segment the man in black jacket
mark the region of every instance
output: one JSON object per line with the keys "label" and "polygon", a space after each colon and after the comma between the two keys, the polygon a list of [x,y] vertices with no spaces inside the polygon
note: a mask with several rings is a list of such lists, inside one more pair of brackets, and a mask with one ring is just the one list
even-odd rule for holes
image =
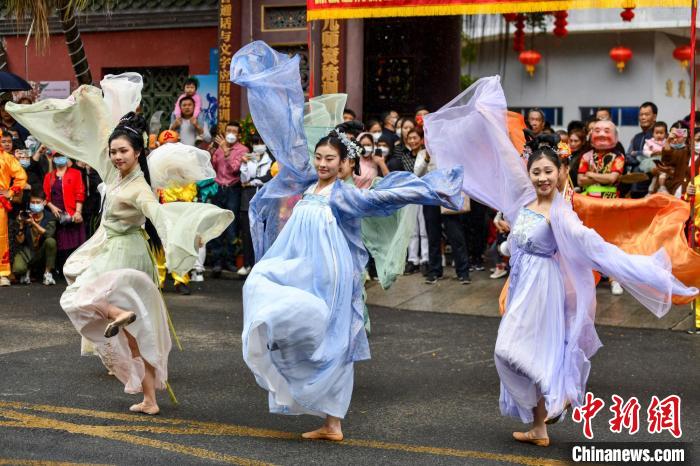
{"label": "man in black jacket", "polygon": [[[644,102],[639,109],[639,124],[642,131],[636,134],[632,140],[626,154],[626,162],[627,172],[639,172],[639,162],[637,156],[642,154],[644,145],[646,140],[652,138],[653,127],[657,120],[658,108],[653,102]],[[631,198],[643,198],[648,192],[649,185],[653,174],[647,173],[649,180],[636,183],[631,186],[630,192]]]}

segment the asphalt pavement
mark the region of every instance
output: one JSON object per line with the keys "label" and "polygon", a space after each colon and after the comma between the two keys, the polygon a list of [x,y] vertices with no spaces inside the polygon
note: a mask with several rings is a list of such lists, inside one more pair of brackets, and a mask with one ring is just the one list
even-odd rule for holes
{"label": "asphalt pavement", "polygon": [[[172,350],[169,363],[170,380],[180,404],[175,406],[164,392],[159,395],[161,414],[152,418],[127,412],[130,405],[139,397],[123,393],[123,386],[107,373],[97,357],[79,357],[80,339],[57,303],[63,286],[47,287],[38,284],[0,288],[0,464],[118,464],[122,465],[240,464],[567,464],[570,443],[584,441],[581,425],[568,420],[550,428],[551,447],[544,449],[511,441],[511,431],[525,428],[519,421],[500,417],[498,406],[499,383],[492,356],[499,318],[371,307],[372,329],[370,340],[372,359],[355,365],[355,387],[351,407],[343,426],[346,440],[338,444],[300,440],[299,433],[318,427],[320,419],[307,416],[291,417],[268,414],[266,393],[260,389],[242,360],[240,331],[242,327],[241,282],[233,279],[208,280],[202,284],[194,284],[192,296],[179,296],[168,290],[165,296],[185,351]],[[646,408],[651,397],[678,394],[682,400],[681,414],[684,443],[700,438],[700,379],[698,368],[700,337],[664,330],[601,326],[598,330],[605,346],[594,356],[588,389],[606,402],[606,408],[592,421],[596,441],[634,442],[638,447],[647,442],[679,442],[669,433],[646,433]],[[641,429],[636,435],[610,433],[608,408],[613,393],[626,399],[635,395],[642,403]]]}

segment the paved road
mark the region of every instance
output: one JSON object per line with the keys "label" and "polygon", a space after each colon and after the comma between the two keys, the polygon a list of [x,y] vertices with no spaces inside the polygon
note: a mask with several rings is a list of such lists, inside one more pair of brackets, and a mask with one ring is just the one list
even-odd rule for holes
{"label": "paved road", "polygon": [[[569,452],[567,442],[582,442],[581,426],[569,420],[550,429],[553,446],[546,449],[517,444],[509,436],[521,423],[498,416],[498,378],[491,358],[498,324],[497,318],[371,308],[373,360],[356,365],[355,395],[344,428],[347,440],[341,444],[300,441],[298,434],[319,424],[316,418],[273,416],[267,412],[267,399],[242,361],[240,346],[241,317],[240,282],[229,280],[209,280],[188,297],[165,294],[185,351],[172,350],[170,361],[170,378],[181,404],[174,406],[161,394],[161,415],[153,418],[129,414],[127,408],[137,398],[123,393],[120,384],[108,374],[96,358],[79,358],[79,338],[58,305],[59,287],[46,288],[38,285],[0,289],[0,464],[49,464],[53,462],[111,464],[243,464],[251,462],[285,464],[564,464]],[[699,338],[672,331],[600,327],[600,335],[605,344],[594,359],[589,389],[608,403],[612,394],[639,397],[644,412],[650,396],[681,395],[683,440],[700,439]],[[602,412],[593,420],[596,441],[673,441],[671,434],[611,434],[606,426],[609,413]]]}

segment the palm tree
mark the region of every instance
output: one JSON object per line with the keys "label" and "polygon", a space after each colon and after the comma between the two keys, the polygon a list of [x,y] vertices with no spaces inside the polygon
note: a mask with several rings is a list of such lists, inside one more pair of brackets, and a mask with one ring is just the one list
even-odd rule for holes
{"label": "palm tree", "polygon": [[26,19],[32,20],[34,24],[33,29],[38,49],[43,52],[48,44],[50,35],[49,26],[49,18],[55,11],[61,24],[69,54],[78,84],[92,84],[92,78],[80,33],[77,26],[75,12],[86,7],[92,0],[6,0],[8,12],[19,20]]}
{"label": "palm tree", "polygon": [[4,39],[0,38],[0,71],[8,71],[7,68],[7,56]]}

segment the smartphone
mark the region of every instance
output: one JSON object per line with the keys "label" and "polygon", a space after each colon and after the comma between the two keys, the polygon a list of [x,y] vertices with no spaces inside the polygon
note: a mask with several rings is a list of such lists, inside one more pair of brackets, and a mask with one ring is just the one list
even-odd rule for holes
{"label": "smartphone", "polygon": [[377,156],[381,156],[383,155],[381,150],[380,148],[376,148],[374,151],[374,155]]}

